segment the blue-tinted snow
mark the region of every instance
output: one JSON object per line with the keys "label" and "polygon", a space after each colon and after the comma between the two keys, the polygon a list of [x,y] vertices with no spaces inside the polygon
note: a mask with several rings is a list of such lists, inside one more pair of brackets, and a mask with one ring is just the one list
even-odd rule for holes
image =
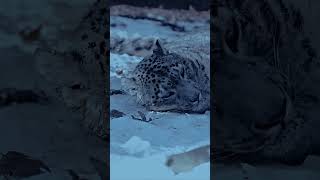
{"label": "blue-tinted snow", "polygon": [[153,21],[140,19],[134,20],[129,18],[123,17],[111,16],[110,20],[110,24],[122,24],[126,25],[121,28],[121,27],[117,26],[116,28],[111,26],[110,29],[110,35],[113,36],[119,36],[125,38],[142,37],[140,36],[149,37],[166,38],[179,35],[177,34],[179,33],[172,31],[169,27],[161,26],[160,27],[160,22]]}
{"label": "blue-tinted snow", "polygon": [[[134,96],[126,95],[114,95],[110,97],[110,110],[115,109],[127,114],[123,117],[117,118],[111,120],[110,134],[111,170],[111,180],[118,180],[135,179],[140,180],[144,179],[149,180],[178,179],[189,180],[187,179],[208,180],[210,176],[209,171],[209,163],[204,164],[196,168],[191,172],[180,174],[175,176],[165,165],[166,158],[170,155],[187,151],[200,146],[209,144],[210,140],[210,112],[203,114],[184,114],[165,112],[150,112],[137,103]],[[119,37],[127,39],[132,39],[141,37],[148,38],[159,38],[169,40],[178,36],[183,36],[183,33],[173,31],[169,26],[162,26],[160,22],[140,19],[136,20],[130,18],[111,16],[110,20],[110,24],[116,25],[111,27],[110,32],[111,37]],[[121,83],[121,79],[129,73],[142,58],[124,54],[120,55],[111,53],[110,60],[111,89],[122,89],[126,84]],[[191,31],[195,29],[204,27],[208,29],[208,24],[201,22],[197,23],[183,22],[179,22],[179,26],[184,27],[186,31]],[[131,116],[139,117],[138,111],[144,112],[148,120],[150,117],[153,121],[148,123],[135,120]],[[126,169],[126,173],[123,173],[122,169]],[[120,75],[116,72],[122,72]]]}
{"label": "blue-tinted snow", "polygon": [[[110,24],[113,24],[117,26],[115,27],[111,26],[110,29],[110,35],[113,36],[118,36],[124,38],[132,38],[144,36],[142,37],[165,38],[163,39],[171,38],[177,36],[181,36],[180,32],[173,31],[170,27],[166,26],[162,26],[160,22],[147,20],[145,19],[132,19],[124,17],[112,16],[111,16],[110,20]],[[204,22],[182,22],[182,21],[177,23],[178,26],[182,27],[187,31],[191,32],[189,31],[195,30],[201,28],[205,28],[209,29],[209,24]]]}

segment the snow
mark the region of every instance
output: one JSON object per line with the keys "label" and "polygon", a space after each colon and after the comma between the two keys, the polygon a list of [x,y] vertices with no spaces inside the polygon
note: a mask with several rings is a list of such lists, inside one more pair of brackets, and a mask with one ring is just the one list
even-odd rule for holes
{"label": "snow", "polygon": [[[168,180],[193,180],[197,179],[202,180],[210,180],[210,168],[209,163],[203,164],[195,168],[194,168],[192,172],[188,172],[181,174],[175,175],[167,168],[163,165],[165,162],[165,155],[163,154],[158,155],[150,156],[143,158],[138,158],[127,156],[111,155],[111,160],[110,175],[111,175],[110,179],[115,180],[163,180],[163,179]],[[117,172],[120,170],[125,170],[125,174],[123,171]]]}
{"label": "snow", "polygon": [[[203,180],[209,179],[209,164],[201,166],[198,170],[194,169],[195,172],[183,174],[175,176],[165,165],[165,160],[169,155],[184,152],[196,147],[209,143],[210,112],[202,115],[195,115],[171,113],[167,113],[147,112],[144,108],[137,105],[135,99],[126,95],[117,95],[111,97],[111,109],[117,109],[126,114],[126,116],[111,120],[110,135],[110,168],[112,180],[125,180],[130,177],[130,179],[142,179],[157,180],[152,177],[159,174],[158,179],[187,179],[184,177],[199,177],[196,179]],[[146,117],[152,119],[152,122],[148,123],[131,119],[131,115],[138,117],[137,110],[145,113]],[[123,173],[123,169],[126,169],[126,173]]]}
{"label": "snow", "polygon": [[110,63],[110,77],[116,77],[120,78],[121,76],[116,73],[117,71],[122,70],[124,74],[127,74],[129,69],[131,69],[132,66],[134,66],[142,60],[142,57],[130,56],[126,54],[118,55],[119,54],[110,53],[110,58],[112,61],[112,63]]}
{"label": "snow", "polygon": [[[133,39],[138,37],[142,37],[146,38],[151,37],[160,39],[162,38],[169,39],[173,37],[178,37],[184,34],[183,33],[174,31],[169,27],[167,26],[162,26],[160,22],[143,19],[132,19],[124,17],[112,16],[110,16],[110,24],[113,24],[117,26],[115,27],[111,26],[110,29],[110,36],[115,37],[125,38],[129,39],[129,38]],[[200,28],[204,28],[209,29],[209,24],[204,22],[192,22],[178,21],[177,24],[178,26],[182,27],[186,30],[184,31],[190,32],[196,29]]]}
{"label": "snow", "polygon": [[123,24],[126,26],[121,28],[117,27],[111,27],[110,30],[110,35],[113,36],[117,36],[125,38],[131,38],[144,36],[145,37],[155,37],[159,38],[162,37],[166,38],[176,36],[178,35],[178,33],[173,31],[168,27],[160,26],[160,22],[153,21],[140,19],[135,20],[128,18],[115,16],[111,16],[110,19],[110,24]]}
{"label": "snow", "polygon": [[[110,159],[111,165],[110,169],[111,175],[111,180],[125,180],[129,179],[136,180],[160,180],[164,179],[173,180],[191,180],[195,179],[205,180],[210,178],[210,167],[209,163],[206,163],[194,168],[192,172],[188,172],[174,175],[172,171],[165,166],[164,166],[166,158],[169,154],[176,153],[186,148],[184,147],[180,147],[169,149],[161,148],[163,149],[156,151],[158,152],[150,153],[155,150],[151,148],[150,142],[144,140],[137,136],[133,136],[126,142],[120,146],[130,153],[127,155],[120,155],[111,153]],[[137,157],[133,155],[141,152],[145,152],[142,157]],[[125,168],[126,172],[122,173]]]}
{"label": "snow", "polygon": [[120,146],[121,147],[125,149],[128,153],[132,155],[137,154],[143,152],[141,153],[147,154],[148,151],[147,151],[150,147],[151,146],[149,142],[147,141],[142,140],[140,137],[134,136],[127,141],[127,142]]}
{"label": "snow", "polygon": [[[148,111],[142,106],[138,104],[135,97],[127,94],[123,95],[112,95],[110,98],[110,109],[120,111],[126,114],[122,117],[111,119],[110,126],[110,175],[112,180],[189,180],[210,180],[210,166],[208,162],[196,167],[191,171],[180,173],[176,175],[165,165],[168,156],[179,153],[185,152],[194,148],[209,144],[210,140],[210,111],[203,114],[189,114],[165,112],[156,112]],[[171,30],[170,28],[161,26],[159,22],[147,20],[134,20],[127,18],[111,16],[111,23],[122,24],[122,26],[111,27],[111,36],[118,36],[126,38],[139,37],[159,37],[167,39],[171,37],[175,37],[182,34]],[[126,77],[143,58],[126,54],[118,54],[110,53],[110,65],[111,89],[123,89],[127,86],[122,79]],[[151,118],[152,122],[145,122],[133,119],[132,116],[136,117],[140,117],[138,111],[143,113],[147,119]],[[121,70],[121,74],[117,73]]]}

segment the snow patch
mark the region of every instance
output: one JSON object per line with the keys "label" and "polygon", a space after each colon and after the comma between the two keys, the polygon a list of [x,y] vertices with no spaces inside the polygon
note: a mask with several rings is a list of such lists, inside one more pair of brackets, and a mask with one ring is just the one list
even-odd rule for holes
{"label": "snow patch", "polygon": [[146,154],[151,146],[150,142],[142,140],[140,137],[134,136],[127,141],[127,142],[120,146],[123,148],[130,154],[132,155],[140,153],[142,153]]}
{"label": "snow patch", "polygon": [[[112,63],[110,63],[110,77],[116,77],[120,78],[124,75],[129,73],[128,72],[134,68],[143,58],[142,57],[132,56],[131,56],[127,54],[123,54],[119,55],[119,54],[110,53],[110,58]],[[121,71],[122,71],[122,75],[120,75],[116,72]]]}
{"label": "snow patch", "polygon": [[[110,166],[110,178],[113,180],[165,180],[210,180],[210,163],[205,163],[201,165],[194,168],[191,172],[182,173],[175,175],[166,165],[165,167],[166,156],[164,153],[155,155],[143,158],[138,158],[129,156],[125,156],[111,155],[110,160],[112,162]],[[122,171],[125,170],[125,173]]]}

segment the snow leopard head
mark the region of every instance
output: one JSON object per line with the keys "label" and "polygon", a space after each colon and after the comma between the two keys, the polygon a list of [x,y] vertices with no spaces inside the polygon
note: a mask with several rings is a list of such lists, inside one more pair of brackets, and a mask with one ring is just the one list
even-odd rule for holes
{"label": "snow leopard head", "polygon": [[152,55],[143,59],[136,67],[134,71],[132,80],[135,82],[137,89],[137,95],[139,102],[146,106],[148,109],[156,111],[168,111],[187,112],[202,113],[209,109],[209,87],[208,89],[209,79],[204,70],[206,67],[195,60],[185,58],[175,53],[170,53],[163,47],[159,41],[156,41],[155,47]]}

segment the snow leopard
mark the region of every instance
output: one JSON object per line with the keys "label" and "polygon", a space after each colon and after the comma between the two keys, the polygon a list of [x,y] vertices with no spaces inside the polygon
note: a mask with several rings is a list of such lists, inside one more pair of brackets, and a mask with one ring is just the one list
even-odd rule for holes
{"label": "snow leopard", "polygon": [[179,174],[179,173],[191,171],[194,167],[198,166],[204,163],[208,163],[210,160],[210,147],[209,145],[205,145],[193,149],[189,151],[172,155],[169,156],[166,161],[165,165],[173,171],[175,175]]}
{"label": "snow leopard", "polygon": [[320,106],[318,79],[319,67],[318,56],[311,42],[312,35],[308,34],[304,24],[304,15],[296,4],[282,0],[278,1],[269,1],[265,0],[259,1],[250,0],[246,1],[226,0],[220,2],[218,10],[218,23],[215,24],[221,44],[217,51],[220,55],[214,62],[214,70],[215,85],[213,102],[215,106],[212,113],[216,123],[212,130],[215,144],[212,145],[212,162],[242,162],[257,163],[274,162],[295,165],[303,163],[307,156],[312,154],[320,155],[320,139],[317,133],[320,122],[317,113]]}
{"label": "snow leopard", "polygon": [[136,91],[136,96],[139,103],[145,106],[148,110],[157,111],[185,112],[192,113],[203,113],[210,109],[210,39],[209,30],[188,34],[183,38],[172,40],[164,46],[160,40],[157,40],[154,47],[152,55],[145,57],[135,68],[130,77],[131,82],[135,85],[133,87]]}

